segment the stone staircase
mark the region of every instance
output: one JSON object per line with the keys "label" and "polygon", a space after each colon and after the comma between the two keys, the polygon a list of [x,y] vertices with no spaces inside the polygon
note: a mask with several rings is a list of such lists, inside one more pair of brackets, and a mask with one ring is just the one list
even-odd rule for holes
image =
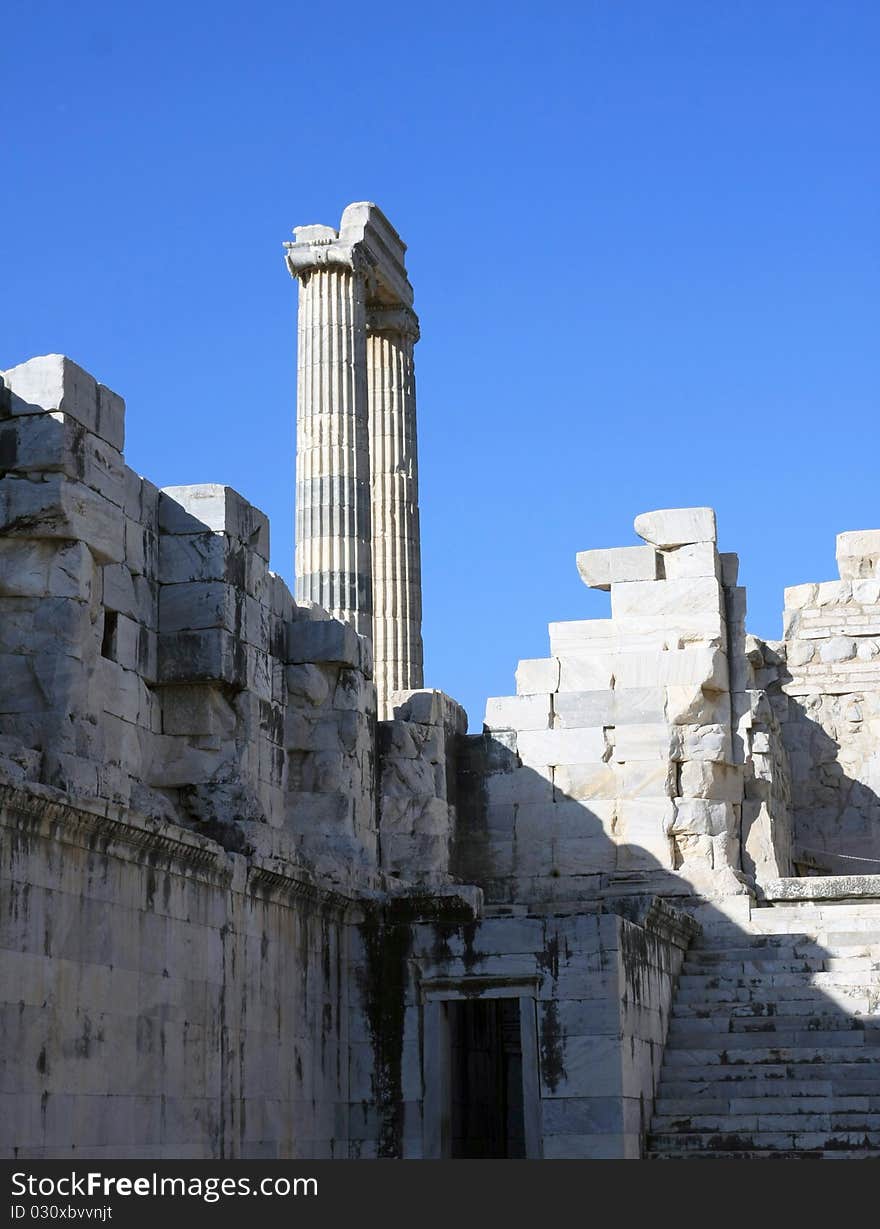
{"label": "stone staircase", "polygon": [[784,905],[753,910],[748,927],[723,921],[704,931],[687,956],[677,988],[647,1149],[648,1159],[880,1159],[880,899],[858,903]]}

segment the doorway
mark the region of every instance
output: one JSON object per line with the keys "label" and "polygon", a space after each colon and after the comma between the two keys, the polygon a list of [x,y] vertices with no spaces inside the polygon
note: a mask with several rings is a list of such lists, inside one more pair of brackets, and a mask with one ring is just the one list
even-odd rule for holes
{"label": "doorway", "polygon": [[447,1004],[450,1048],[450,1154],[453,1159],[477,1159],[525,1158],[525,1140],[520,1005],[519,998],[491,998],[453,1001]]}

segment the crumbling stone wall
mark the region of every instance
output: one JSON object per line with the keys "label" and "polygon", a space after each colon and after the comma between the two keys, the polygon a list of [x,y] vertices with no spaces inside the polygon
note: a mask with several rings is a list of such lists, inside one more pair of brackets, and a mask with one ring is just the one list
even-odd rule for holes
{"label": "crumbling stone wall", "polygon": [[460,705],[440,691],[422,690],[393,693],[390,702],[393,718],[379,724],[381,774],[378,787],[379,829],[382,868],[391,875],[421,883],[441,883],[448,880],[457,821],[457,767],[461,740],[467,728],[467,716]]}
{"label": "crumbling stone wall", "polygon": [[46,356],[5,372],[0,439],[0,736],[0,763],[8,780],[37,782],[57,788],[68,798],[102,799],[216,834],[231,824],[261,824],[290,834],[299,846],[344,876],[352,866],[376,867],[376,831],[374,809],[375,703],[369,642],[315,606],[296,606],[281,578],[269,571],[269,529],[266,517],[229,487],[208,485],[158,490],[123,463],[124,403],[63,356]]}
{"label": "crumbling stone wall", "polygon": [[[281,578],[269,571],[269,529],[265,516],[229,487],[206,485],[159,490],[123,463],[124,402],[67,358],[49,355],[4,372],[0,390],[0,804],[5,902],[0,928],[4,1090],[14,1108],[4,1115],[0,1146],[6,1155],[59,1156],[78,1148],[96,1156],[348,1156],[352,1079],[376,1084],[377,1052],[351,1046],[364,1035],[377,994],[394,1002],[395,986],[357,978],[348,951],[364,923],[363,904],[407,892],[406,866],[439,882],[449,859],[422,846],[429,815],[448,833],[455,733],[466,720],[453,701],[426,692],[427,710],[413,696],[393,728],[426,768],[410,801],[410,826],[418,846],[386,850],[391,877],[380,868],[377,820],[376,704],[370,642],[311,603],[295,604]],[[380,775],[394,778],[393,755]]]}
{"label": "crumbling stone wall", "polygon": [[508,901],[576,899],[597,889],[609,877],[675,874],[665,876],[665,891],[694,889],[711,894],[741,892],[739,848],[744,779],[743,755],[734,746],[735,705],[740,706],[746,679],[731,679],[730,644],[744,614],[728,614],[729,602],[736,596],[734,559],[718,555],[714,514],[710,508],[648,513],[635,519],[645,546],[582,552],[577,562],[586,585],[611,591],[611,619],[550,624],[550,658],[519,662],[516,696],[488,700],[484,727],[495,748],[484,753],[482,807],[458,842],[462,866],[486,881],[490,899]]}
{"label": "crumbling stone wall", "polygon": [[784,636],[775,673],[782,717],[782,734],[791,765],[796,859],[803,868],[826,873],[872,874],[880,864],[880,583],[880,530],[841,533],[836,540],[840,580],[791,587],[785,590]]}

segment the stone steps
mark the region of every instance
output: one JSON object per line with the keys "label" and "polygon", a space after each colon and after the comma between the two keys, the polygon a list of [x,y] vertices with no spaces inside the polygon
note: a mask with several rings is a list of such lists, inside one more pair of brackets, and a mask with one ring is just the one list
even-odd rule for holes
{"label": "stone steps", "polygon": [[705,1152],[677,1152],[673,1149],[651,1156],[656,1160],[674,1160],[678,1159],[697,1160],[751,1160],[755,1159],[778,1160],[863,1160],[880,1159],[880,1149],[864,1148],[852,1150],[845,1149],[822,1151],[791,1151],[779,1150],[773,1151],[750,1148],[740,1151],[713,1150]]}
{"label": "stone steps", "polygon": [[846,1009],[851,1002],[880,1000],[880,985],[866,989],[860,981],[839,985],[815,986],[809,979],[781,987],[766,984],[757,978],[754,983],[739,984],[734,982],[727,986],[711,987],[679,988],[675,1005],[686,1006],[696,1005],[713,1010],[718,1003],[743,1004],[751,1003],[810,1002],[824,1001]]}
{"label": "stone steps", "polygon": [[[848,1049],[844,1062],[819,1064],[809,1062],[797,1063],[778,1062],[696,1064],[682,1066],[675,1073],[663,1071],[670,1081],[718,1084],[730,1083],[739,1084],[748,1081],[763,1081],[772,1088],[771,1096],[781,1091],[788,1095],[787,1085],[792,1081],[803,1083],[824,1083],[831,1080],[835,1089],[858,1083],[860,1092],[879,1092],[878,1081],[880,1075],[872,1066],[851,1061],[861,1052]],[[660,1095],[665,1094],[666,1081],[660,1084]]]}
{"label": "stone steps", "polygon": [[686,1114],[656,1115],[652,1123],[652,1132],[657,1133],[680,1131],[699,1133],[723,1131],[746,1132],[798,1133],[828,1131],[857,1131],[880,1132],[880,1114],[865,1111],[821,1112],[805,1107],[794,1114],[777,1112],[763,1113],[746,1113],[728,1110],[712,1114]]}
{"label": "stone steps", "polygon": [[[845,1006],[829,1000],[822,992],[808,997],[795,999],[786,997],[784,993],[776,999],[761,997],[744,1000],[727,1000],[728,1016],[731,1020],[791,1019],[795,1017],[821,1018],[826,1016],[843,1021],[869,1014],[870,1000],[866,995],[848,996]],[[717,1019],[719,1004],[698,999],[692,1002],[677,1003],[671,1017],[675,1020]],[[880,1021],[880,1016],[870,1016]],[[801,1023],[800,1027],[810,1027]]]}
{"label": "stone steps", "polygon": [[669,1036],[686,1045],[690,1038],[704,1036],[713,1044],[742,1044],[731,1039],[742,1036],[778,1037],[784,1034],[827,1034],[833,1032],[859,1032],[865,1035],[865,1044],[880,1044],[880,1017],[848,1016],[840,1011],[836,1014],[808,1015],[716,1016],[701,1018],[687,1018],[673,1017],[670,1024]]}
{"label": "stone steps", "polygon": [[651,1150],[665,1154],[725,1150],[751,1153],[756,1150],[774,1150],[823,1152],[843,1148],[854,1150],[865,1147],[880,1151],[880,1131],[743,1131],[729,1130],[725,1131],[685,1132],[652,1132],[650,1139]]}
{"label": "stone steps", "polygon": [[678,984],[686,990],[693,990],[759,987],[763,986],[792,988],[807,985],[818,987],[863,987],[866,983],[865,975],[878,972],[869,968],[854,970],[815,970],[807,983],[804,978],[804,971],[789,970],[777,973],[768,971],[749,973],[738,973],[727,976],[720,974],[682,974]]}
{"label": "stone steps", "polygon": [[[728,1113],[749,1116],[778,1114],[780,1110],[779,1096],[740,1096],[732,1093],[719,1097],[717,1087],[702,1098],[682,1097],[660,1097],[655,1104],[655,1125],[663,1118],[694,1113],[695,1108],[698,1115],[714,1115]],[[809,1114],[860,1114],[875,1115],[880,1114],[880,1086],[876,1095],[830,1095],[794,1094],[790,1085],[786,1090],[786,1096],[797,1100],[797,1108]]]}
{"label": "stone steps", "polygon": [[750,927],[723,923],[709,929],[687,955],[677,986],[647,1150],[649,1159],[848,1159],[880,1157],[880,901],[855,905],[791,906],[754,910]]}

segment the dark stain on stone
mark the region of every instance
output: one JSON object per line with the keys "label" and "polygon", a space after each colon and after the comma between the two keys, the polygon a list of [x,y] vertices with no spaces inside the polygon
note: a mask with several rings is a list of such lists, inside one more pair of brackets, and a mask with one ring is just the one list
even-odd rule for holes
{"label": "dark stain on stone", "polygon": [[402,1064],[404,1033],[407,962],[412,934],[408,926],[388,923],[379,908],[369,911],[360,928],[365,954],[365,968],[360,972],[359,979],[374,1055],[373,1091],[378,1117],[378,1157],[383,1158],[399,1158],[402,1154],[403,1119]]}
{"label": "dark stain on stone", "polygon": [[40,1074],[45,1075],[48,1070],[48,1062],[45,1044],[41,1049],[36,1064],[36,1069]]}
{"label": "dark stain on stone", "polygon": [[553,981],[558,980],[560,963],[560,947],[558,934],[555,934],[547,939],[543,949],[536,953],[536,962],[539,968],[549,973]]}
{"label": "dark stain on stone", "polygon": [[471,973],[475,967],[480,961],[480,957],[475,948],[475,941],[477,930],[477,921],[462,924],[461,929],[463,944],[463,962],[467,973]]}
{"label": "dark stain on stone", "polygon": [[563,1058],[563,1036],[558,1013],[558,1004],[554,999],[546,1003],[540,1034],[540,1059],[542,1079],[552,1094],[565,1076]]}

